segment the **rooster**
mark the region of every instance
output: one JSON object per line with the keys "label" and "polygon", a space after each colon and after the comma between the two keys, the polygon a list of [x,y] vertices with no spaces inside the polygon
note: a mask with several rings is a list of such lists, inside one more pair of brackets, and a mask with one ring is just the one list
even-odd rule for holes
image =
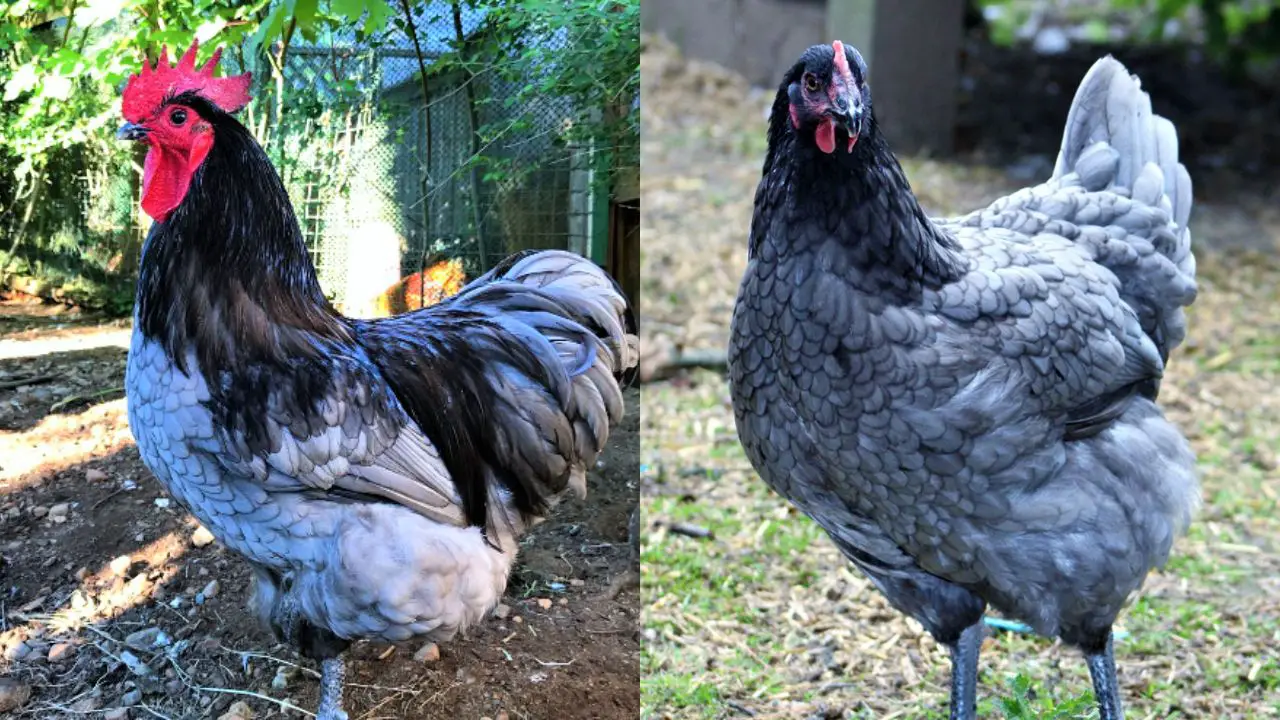
{"label": "rooster", "polygon": [[1184,310],[1197,294],[1187,221],[1192,205],[1190,177],[1178,160],[1178,137],[1171,122],[1154,114],[1138,80],[1110,56],[1097,62],[1083,80],[1070,110],[1053,177],[960,218],[930,219],[921,208],[876,122],[865,62],[857,51],[838,42],[809,48],[786,74],[772,107],[767,150],[750,232],[749,260],[733,316],[729,362],[736,426],[751,462],[769,485],[816,521],[896,608],[919,621],[952,655],[951,718],[973,718],[983,614],[989,606],[1084,651],[1103,720],[1121,719],[1111,628],[1124,603],[1169,555],[1173,539],[1187,528],[1200,496],[1190,446],[1155,403],[1166,361],[1185,334]]}
{"label": "rooster", "polygon": [[460,259],[455,258],[438,261],[417,272],[399,280],[376,298],[376,309],[378,316],[383,316],[402,313],[412,309],[417,309],[436,304],[447,298],[457,294],[466,284],[465,270]]}
{"label": "rooster", "polygon": [[340,317],[325,300],[285,189],[263,150],[233,115],[249,102],[250,76],[214,77],[219,53],[197,70],[195,42],[174,66],[162,55],[130,78],[123,93],[121,138],[148,143],[141,206],[154,219],[142,255],[126,381],[129,422],[144,462],[176,500],[253,567],[255,611],[269,629],[322,666],[319,718],[346,718],[341,706],[344,649],[358,637],[397,642],[415,636],[444,641],[482,618],[500,599],[523,531],[543,519],[565,492],[586,493],[586,473],[625,411],[617,376],[637,363],[627,306],[615,283],[592,263],[567,252],[550,251],[515,254],[437,306],[387,319],[361,320]]}

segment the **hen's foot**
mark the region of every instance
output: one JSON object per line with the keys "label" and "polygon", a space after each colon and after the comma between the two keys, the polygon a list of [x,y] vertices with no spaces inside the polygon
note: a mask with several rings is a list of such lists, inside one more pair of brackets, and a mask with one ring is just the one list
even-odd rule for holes
{"label": "hen's foot", "polygon": [[1109,635],[1105,647],[1100,653],[1086,653],[1086,659],[1093,683],[1099,708],[1099,720],[1123,720],[1124,715],[1120,699],[1113,646],[1113,636]]}
{"label": "hen's foot", "polygon": [[321,720],[348,720],[348,715],[341,709],[344,671],[343,661],[339,658],[330,658],[321,662],[320,701],[316,719]]}
{"label": "hen's foot", "polygon": [[958,640],[949,646],[952,658],[952,670],[950,720],[974,720],[976,716],[976,692],[978,660],[983,636],[983,625],[980,621],[965,629]]}

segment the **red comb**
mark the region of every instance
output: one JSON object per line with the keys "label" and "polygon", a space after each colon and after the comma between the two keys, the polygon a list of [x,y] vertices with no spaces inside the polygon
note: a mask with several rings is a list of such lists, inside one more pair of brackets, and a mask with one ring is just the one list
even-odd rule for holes
{"label": "red comb", "polygon": [[175,66],[169,63],[167,47],[163,47],[153,67],[144,56],[141,73],[130,76],[123,93],[122,112],[127,121],[136,123],[145,120],[167,99],[185,92],[194,91],[226,113],[233,113],[244,107],[250,100],[248,91],[252,73],[236,76],[215,78],[213,74],[221,55],[220,47],[202,68],[196,70],[195,61],[199,41],[194,41]]}
{"label": "red comb", "polygon": [[833,42],[833,49],[835,54],[834,61],[836,68],[840,75],[850,81],[852,80],[852,75],[847,56],[842,42],[838,40]]}

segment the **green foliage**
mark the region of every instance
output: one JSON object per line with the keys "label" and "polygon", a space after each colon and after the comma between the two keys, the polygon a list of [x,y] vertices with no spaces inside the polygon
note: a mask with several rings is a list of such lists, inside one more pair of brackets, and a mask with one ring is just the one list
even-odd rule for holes
{"label": "green foliage", "polygon": [[[478,59],[492,58],[487,66],[516,90],[507,96],[488,99],[508,110],[539,107],[548,98],[565,98],[571,107],[563,120],[561,141],[590,149],[590,162],[607,179],[610,170],[638,168],[639,126],[639,0],[597,0],[586,2],[567,0],[528,0],[516,4],[497,0],[476,0],[475,6],[487,11],[491,29],[469,55],[458,53],[457,62],[471,63],[470,71],[479,72]],[[486,146],[531,127],[532,118],[518,115],[513,119],[483,126],[480,133]],[[521,172],[508,159],[480,156],[475,160],[484,163],[489,177],[496,180]]]}
{"label": "green foliage", "polygon": [[[1178,20],[1183,28],[1192,25],[1202,28],[1206,47],[1215,56],[1235,65],[1253,57],[1273,57],[1280,53],[1280,0],[1109,0],[1104,3],[1083,3],[1078,11],[1087,36],[1097,41],[1106,40],[1108,33],[1107,22],[1097,17],[1101,8],[1123,13],[1132,18],[1139,38],[1151,41],[1166,41],[1171,20]],[[1017,27],[1039,3],[1022,0],[978,0],[983,7],[1002,6],[1006,12],[992,27],[993,40],[1004,43],[1012,42]],[[1070,11],[1071,7],[1063,7],[1064,12]]]}

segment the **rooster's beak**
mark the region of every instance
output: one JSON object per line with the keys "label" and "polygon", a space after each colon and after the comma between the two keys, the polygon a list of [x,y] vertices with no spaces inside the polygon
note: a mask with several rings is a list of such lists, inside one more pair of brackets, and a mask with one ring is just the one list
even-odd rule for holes
{"label": "rooster's beak", "polygon": [[144,139],[150,130],[142,125],[126,122],[119,130],[117,134],[117,138],[125,140],[135,141]]}

